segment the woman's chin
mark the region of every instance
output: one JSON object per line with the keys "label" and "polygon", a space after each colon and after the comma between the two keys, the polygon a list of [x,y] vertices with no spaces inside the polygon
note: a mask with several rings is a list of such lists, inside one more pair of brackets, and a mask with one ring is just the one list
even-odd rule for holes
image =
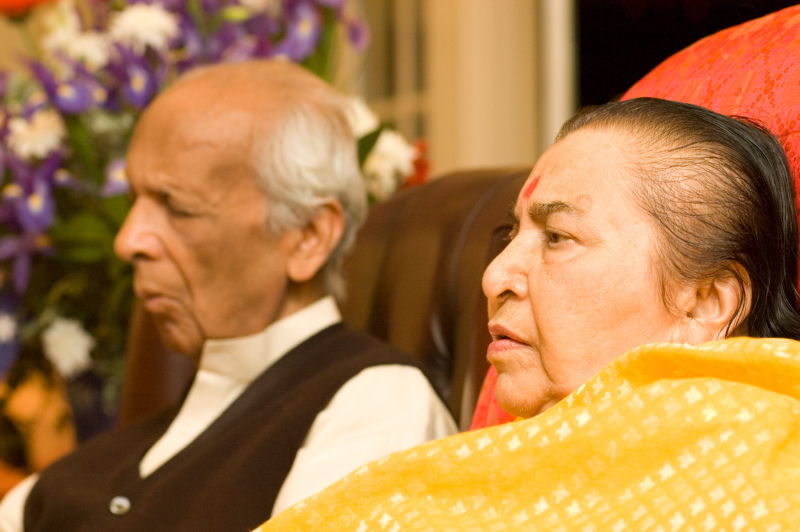
{"label": "woman's chin", "polygon": [[498,402],[503,410],[512,415],[523,418],[529,418],[539,414],[554,404],[534,391],[530,390],[526,394],[525,387],[520,386],[514,382],[514,378],[507,374],[498,371],[498,376],[495,387],[495,394]]}

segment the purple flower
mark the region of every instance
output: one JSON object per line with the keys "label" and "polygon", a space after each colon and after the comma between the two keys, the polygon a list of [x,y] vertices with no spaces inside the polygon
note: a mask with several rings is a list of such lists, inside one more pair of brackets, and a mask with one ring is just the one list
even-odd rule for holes
{"label": "purple flower", "polygon": [[66,169],[60,168],[53,173],[53,185],[57,188],[68,188],[76,190],[83,188],[83,184],[73,176],[73,174]]}
{"label": "purple flower", "polygon": [[317,9],[309,2],[294,3],[288,14],[288,26],[284,38],[280,41],[275,49],[275,54],[285,56],[293,61],[299,62],[311,55],[318,45],[321,34],[321,17]]}
{"label": "purple flower", "polygon": [[53,251],[48,238],[44,233],[26,232],[17,236],[7,236],[0,238],[0,260],[13,260],[12,271],[12,276],[15,293],[20,297],[26,292],[29,279],[32,260],[34,253],[48,252]]}
{"label": "purple flower", "polygon": [[219,9],[221,4],[220,0],[201,0],[201,5],[205,13],[212,14],[216,13]]}
{"label": "purple flower", "polygon": [[349,39],[355,49],[360,52],[364,51],[368,45],[370,40],[370,35],[368,27],[362,19],[356,18],[346,18],[344,22],[346,26]]}
{"label": "purple flower", "polygon": [[25,232],[39,233],[43,233],[52,225],[55,214],[55,202],[50,187],[45,183],[39,182],[32,193],[18,198],[14,204],[16,209],[17,220]]}
{"label": "purple flower", "polygon": [[150,102],[157,92],[158,88],[157,72],[149,63],[145,57],[138,56],[131,50],[121,45],[117,44],[115,48],[117,52],[117,57],[107,65],[107,70],[120,88],[114,87],[114,83],[109,84],[106,108],[110,110],[119,105],[119,98],[120,92],[126,101],[138,109],[142,109]]}
{"label": "purple flower", "polygon": [[261,14],[252,17],[244,22],[243,25],[247,31],[249,33],[258,37],[267,37],[277,35],[281,29],[280,23],[275,19],[265,14]]}
{"label": "purple flower", "polygon": [[204,45],[203,40],[192,19],[187,15],[183,15],[179,20],[179,35],[171,44],[172,54],[179,72],[183,72],[188,69],[196,65],[202,61],[204,50]]}
{"label": "purple flower", "polygon": [[139,109],[144,109],[156,93],[157,89],[157,83],[153,72],[148,69],[143,65],[138,63],[130,64],[127,70],[127,81],[123,88],[123,93],[127,101]]}
{"label": "purple flower", "polygon": [[102,189],[102,196],[109,197],[118,195],[127,194],[129,186],[125,170],[125,162],[124,158],[118,158],[107,165],[105,173],[106,179]]}
{"label": "purple flower", "polygon": [[16,360],[20,350],[18,328],[16,316],[18,304],[17,298],[7,290],[3,290],[0,294],[0,375],[7,373]]}
{"label": "purple flower", "polygon": [[87,80],[79,79],[60,82],[40,63],[32,61],[29,66],[32,72],[42,86],[48,97],[58,109],[67,114],[79,114],[92,107],[97,103],[95,99],[96,94],[95,89]]}
{"label": "purple flower", "polygon": [[207,48],[207,58],[209,62],[214,63],[220,61],[224,56],[227,49],[241,40],[245,35],[244,29],[238,25],[226,22],[219,29],[208,41]]}
{"label": "purple flower", "polygon": [[225,49],[222,53],[221,60],[225,62],[233,62],[244,61],[255,57],[255,53],[258,45],[256,38],[251,35],[246,35],[236,41]]}
{"label": "purple flower", "polygon": [[47,94],[41,91],[36,91],[30,94],[24,103],[19,115],[27,121],[30,121],[37,112],[45,108],[48,103],[48,98]]}
{"label": "purple flower", "polygon": [[179,14],[185,11],[186,5],[186,0],[160,0],[160,4],[167,10],[174,13]]}
{"label": "purple flower", "polygon": [[26,195],[33,193],[36,187],[37,183],[44,183],[51,188],[55,184],[54,175],[59,168],[63,159],[63,154],[59,151],[52,152],[36,166],[32,166],[24,162],[17,157],[9,154],[6,159],[7,164],[12,174],[15,184],[21,187],[22,193]]}

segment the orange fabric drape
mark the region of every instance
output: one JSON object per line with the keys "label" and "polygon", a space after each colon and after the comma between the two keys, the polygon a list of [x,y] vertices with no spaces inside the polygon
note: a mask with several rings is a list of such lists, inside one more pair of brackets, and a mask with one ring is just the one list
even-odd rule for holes
{"label": "orange fabric drape", "polygon": [[619,358],[559,404],[535,418],[456,435],[395,454],[356,471],[323,492],[299,504],[260,527],[259,532],[310,530],[377,532],[468,530],[581,531],[794,531],[800,521],[800,493],[795,489],[800,477],[800,341],[735,338],[694,347],[668,344],[641,347]]}

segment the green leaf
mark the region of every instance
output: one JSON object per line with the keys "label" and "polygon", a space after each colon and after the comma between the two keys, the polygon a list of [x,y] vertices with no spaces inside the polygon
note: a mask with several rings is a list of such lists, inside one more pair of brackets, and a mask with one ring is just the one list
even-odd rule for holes
{"label": "green leaf", "polygon": [[130,209],[130,199],[124,195],[119,195],[117,196],[103,198],[102,203],[104,212],[110,221],[111,221],[115,224],[114,231],[116,232],[121,226]]}
{"label": "green leaf", "polygon": [[301,64],[306,68],[317,75],[328,83],[332,83],[333,73],[333,55],[337,25],[336,15],[333,9],[329,8],[323,8],[323,17],[322,32],[319,43],[314,53],[305,59]]}
{"label": "green leaf", "polygon": [[94,263],[101,261],[113,253],[113,246],[114,232],[105,219],[90,211],[84,211],[65,221],[61,221],[54,224],[49,233],[58,250],[58,257],[66,261],[84,264]]}
{"label": "green leaf", "polygon": [[376,143],[381,133],[385,128],[386,126],[382,124],[375,130],[358,139],[357,145],[359,166],[363,168],[366,159]]}
{"label": "green leaf", "polygon": [[87,128],[79,116],[66,116],[65,121],[69,142],[74,154],[79,161],[81,173],[97,185],[101,185],[104,180],[104,173],[99,163],[93,140]]}
{"label": "green leaf", "polygon": [[234,5],[225,7],[222,11],[222,15],[223,19],[230,22],[239,23],[249,20],[252,16],[250,12],[242,6]]}

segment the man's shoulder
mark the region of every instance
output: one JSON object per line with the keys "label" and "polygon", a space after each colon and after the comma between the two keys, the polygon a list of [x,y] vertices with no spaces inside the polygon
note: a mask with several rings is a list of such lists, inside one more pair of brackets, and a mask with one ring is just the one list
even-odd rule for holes
{"label": "man's shoulder", "polygon": [[305,347],[317,350],[325,350],[329,356],[334,356],[344,362],[348,360],[365,362],[369,361],[371,365],[397,364],[416,367],[423,370],[423,367],[420,360],[408,354],[399,348],[368,333],[352,329],[342,323],[337,323],[308,339],[304,344],[309,344]]}
{"label": "man's shoulder", "polygon": [[117,426],[83,443],[74,451],[49,467],[57,470],[61,462],[82,463],[87,465],[102,463],[104,457],[119,459],[124,455],[131,453],[135,449],[134,453],[147,449],[167,428],[177,412],[177,406],[123,426]]}

